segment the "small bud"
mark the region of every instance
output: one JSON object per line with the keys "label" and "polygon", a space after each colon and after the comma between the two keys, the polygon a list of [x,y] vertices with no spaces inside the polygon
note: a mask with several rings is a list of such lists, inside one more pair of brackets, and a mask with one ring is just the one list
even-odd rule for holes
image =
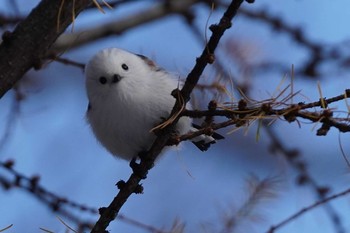
{"label": "small bud", "polygon": [[215,32],[218,30],[218,25],[214,24],[210,26],[209,29],[211,31],[214,33]]}
{"label": "small bud", "polygon": [[35,59],[37,60],[33,61],[33,65],[32,63],[34,70],[40,70],[43,66],[43,61],[40,59]]}
{"label": "small bud", "polygon": [[211,54],[208,54],[206,58],[208,63],[211,64],[213,64],[215,60],[215,55],[213,53],[209,53]]}
{"label": "small bud", "polygon": [[126,182],[123,180],[121,180],[117,182],[116,185],[118,189],[123,189],[121,188],[125,187]]}
{"label": "small bud", "polygon": [[246,100],[242,99],[240,101],[239,99],[238,106],[238,110],[245,110],[247,106],[247,104]]}
{"label": "small bud", "polygon": [[297,184],[299,185],[303,185],[308,181],[308,177],[304,175],[300,175],[297,179]]}
{"label": "small bud", "polygon": [[12,159],[8,160],[7,161],[3,163],[3,166],[9,169],[13,169],[11,168],[13,167],[15,162],[13,161],[15,160],[10,160]]}
{"label": "small bud", "polygon": [[331,127],[328,123],[324,122],[321,127],[317,130],[316,135],[319,136],[326,136]]}
{"label": "small bud", "polygon": [[138,184],[135,189],[134,192],[136,194],[143,194],[143,192],[144,188],[143,188],[142,184]]}
{"label": "small bud", "polygon": [[35,175],[31,177],[30,180],[31,189],[34,189],[32,190],[36,189],[40,180],[40,176],[36,175]]}
{"label": "small bud", "polygon": [[103,215],[104,213],[107,209],[106,207],[102,207],[98,209],[100,215]]}
{"label": "small bud", "polygon": [[321,197],[325,197],[330,191],[330,188],[328,187],[320,187],[318,188],[317,189],[317,190],[319,194]]}
{"label": "small bud", "polygon": [[10,43],[13,38],[13,36],[11,32],[10,31],[7,31],[3,32],[2,36],[2,40],[5,45]]}
{"label": "small bud", "polygon": [[217,106],[217,102],[215,100],[211,100],[208,105],[208,110],[212,111],[216,110]]}

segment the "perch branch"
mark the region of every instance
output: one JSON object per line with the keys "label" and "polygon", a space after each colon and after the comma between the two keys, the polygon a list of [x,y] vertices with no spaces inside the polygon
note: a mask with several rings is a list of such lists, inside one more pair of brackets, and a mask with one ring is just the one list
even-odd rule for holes
{"label": "perch branch", "polygon": [[[163,129],[161,129],[156,140],[153,144],[151,148],[146,154],[139,165],[141,170],[143,171],[141,175],[133,173],[127,181],[120,187],[120,191],[108,207],[104,208],[101,212],[101,215],[91,232],[95,233],[100,232],[105,232],[110,222],[114,220],[122,207],[132,193],[139,187],[139,183],[142,179],[152,167],[155,160],[162,150],[167,144],[171,136],[170,133],[172,128],[176,123],[179,117],[178,115],[172,122]],[[180,92],[174,93],[174,97],[177,93],[177,100],[172,112],[171,116],[178,113],[180,109],[182,109],[184,102],[188,101],[190,94],[197,83],[204,69],[208,63],[212,63],[214,61],[214,57],[213,53],[226,29],[228,29],[231,25],[231,21],[235,15],[243,0],[236,1],[232,1],[220,21],[218,25],[214,25],[211,27],[212,35],[207,45],[204,49],[202,55],[198,58],[194,68],[189,74],[183,87]]]}

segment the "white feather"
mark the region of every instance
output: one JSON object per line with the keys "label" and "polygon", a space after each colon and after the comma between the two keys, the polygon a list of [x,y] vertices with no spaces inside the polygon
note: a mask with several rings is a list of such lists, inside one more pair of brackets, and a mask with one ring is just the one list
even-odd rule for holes
{"label": "white feather", "polygon": [[[178,81],[168,73],[161,69],[155,66],[153,62],[144,57],[116,48],[108,48],[97,53],[88,63],[85,69],[87,94],[89,101],[89,109],[87,112],[87,118],[96,137],[108,151],[117,156],[124,159],[129,160],[137,156],[140,152],[149,150],[156,137],[150,130],[156,126],[169,116],[175,103],[175,98],[170,93],[179,86]],[[187,117],[181,117],[175,128],[180,135],[191,131],[191,119]],[[214,140],[211,136],[205,140]],[[192,108],[188,103],[187,108]]]}

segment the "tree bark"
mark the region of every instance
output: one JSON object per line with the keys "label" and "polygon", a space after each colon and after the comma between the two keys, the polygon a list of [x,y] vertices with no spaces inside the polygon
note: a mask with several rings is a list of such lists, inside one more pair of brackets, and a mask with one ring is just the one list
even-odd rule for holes
{"label": "tree bark", "polygon": [[2,35],[3,40],[0,46],[0,98],[20,80],[27,71],[33,67],[36,68],[40,68],[42,58],[44,57],[51,46],[57,38],[72,22],[76,16],[92,2],[91,0],[42,0],[32,11],[26,19],[18,24],[13,32],[6,32]]}

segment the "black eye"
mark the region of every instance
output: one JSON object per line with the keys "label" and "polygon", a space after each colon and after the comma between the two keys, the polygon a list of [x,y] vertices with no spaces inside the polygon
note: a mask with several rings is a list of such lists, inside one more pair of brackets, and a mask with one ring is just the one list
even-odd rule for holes
{"label": "black eye", "polygon": [[99,78],[99,82],[102,84],[106,84],[107,82],[107,78],[106,78],[102,76],[102,77]]}
{"label": "black eye", "polygon": [[130,68],[125,64],[121,64],[123,65],[121,67],[126,71]]}

